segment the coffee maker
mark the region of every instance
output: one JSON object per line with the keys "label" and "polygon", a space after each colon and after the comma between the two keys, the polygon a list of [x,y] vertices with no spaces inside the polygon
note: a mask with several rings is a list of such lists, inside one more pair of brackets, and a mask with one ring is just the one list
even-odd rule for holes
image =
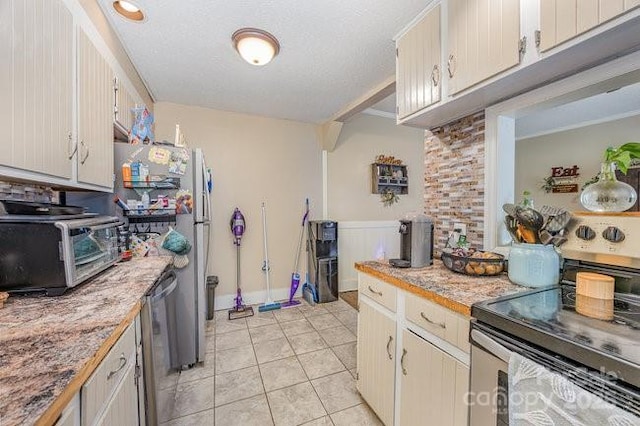
{"label": "coffee maker", "polygon": [[333,221],[309,221],[308,226],[308,248],[309,279],[314,287],[318,303],[323,303],[338,300],[338,223]]}
{"label": "coffee maker", "polygon": [[433,221],[425,216],[420,216],[409,220],[400,220],[399,234],[401,234],[400,255],[400,259],[390,259],[389,263],[393,266],[400,267],[408,267],[417,268],[432,265],[433,261],[434,229]]}

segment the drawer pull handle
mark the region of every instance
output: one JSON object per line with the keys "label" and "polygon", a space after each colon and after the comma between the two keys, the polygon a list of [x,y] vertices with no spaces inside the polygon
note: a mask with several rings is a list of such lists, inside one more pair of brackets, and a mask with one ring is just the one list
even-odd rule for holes
{"label": "drawer pull handle", "polygon": [[431,78],[433,83],[434,87],[437,87],[440,81],[440,71],[438,65],[434,65],[432,72]]}
{"label": "drawer pull handle", "polygon": [[456,68],[456,60],[454,55],[450,53],[447,63],[447,67],[450,79],[451,78],[453,78],[455,74]]}
{"label": "drawer pull handle", "polygon": [[393,340],[392,336],[389,336],[389,338],[388,342],[386,346],[387,353],[390,360],[393,359],[390,350],[390,346]]}
{"label": "drawer pull handle", "polygon": [[109,372],[107,376],[107,380],[109,380],[121,370],[124,368],[127,363],[127,358],[126,358],[124,353],[123,352],[120,356],[119,361],[120,359],[120,364],[117,369]]}
{"label": "drawer pull handle", "polygon": [[438,323],[431,320],[423,313],[425,312],[421,312],[420,314],[422,318],[426,321],[431,324],[436,325],[444,329],[446,328],[446,327],[445,323]]}
{"label": "drawer pull handle", "polygon": [[403,348],[403,352],[400,363],[401,365],[403,375],[407,376],[407,371],[404,364],[405,357],[407,354],[407,350]]}
{"label": "drawer pull handle", "polygon": [[68,134],[68,148],[67,152],[68,156],[68,159],[71,160],[77,151],[78,147],[78,145],[73,143],[73,139],[72,134],[70,131]]}
{"label": "drawer pull handle", "polygon": [[81,148],[81,152],[82,152],[82,148],[84,148],[85,153],[82,157],[81,160],[81,164],[84,165],[86,161],[89,156],[89,149],[86,145],[82,139],[80,143]]}
{"label": "drawer pull handle", "polygon": [[368,288],[370,292],[379,296],[382,296],[382,292],[381,291],[377,291],[375,290],[370,286],[368,286]]}

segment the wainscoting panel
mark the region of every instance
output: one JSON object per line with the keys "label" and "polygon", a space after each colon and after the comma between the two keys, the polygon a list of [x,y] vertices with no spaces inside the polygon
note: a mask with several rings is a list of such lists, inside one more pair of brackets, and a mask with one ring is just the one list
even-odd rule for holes
{"label": "wainscoting panel", "polygon": [[338,246],[339,268],[339,292],[357,290],[357,273],[354,267],[355,262],[368,260],[398,258],[400,250],[399,220],[391,221],[350,221],[338,222]]}

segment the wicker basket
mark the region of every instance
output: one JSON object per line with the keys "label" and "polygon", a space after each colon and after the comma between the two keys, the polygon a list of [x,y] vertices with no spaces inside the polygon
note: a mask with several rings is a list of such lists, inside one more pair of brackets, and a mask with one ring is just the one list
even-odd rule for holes
{"label": "wicker basket", "polygon": [[506,271],[506,266],[504,256],[496,253],[490,253],[496,258],[485,258],[481,257],[483,252],[478,251],[473,254],[478,257],[465,256],[461,256],[451,253],[443,252],[441,258],[445,266],[452,271],[473,276],[491,276],[498,275]]}

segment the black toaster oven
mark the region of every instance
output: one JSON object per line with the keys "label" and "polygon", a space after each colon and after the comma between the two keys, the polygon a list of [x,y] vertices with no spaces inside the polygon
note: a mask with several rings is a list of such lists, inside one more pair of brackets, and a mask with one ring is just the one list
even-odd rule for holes
{"label": "black toaster oven", "polygon": [[43,292],[51,296],[56,296],[96,275],[109,267],[119,260],[117,226],[122,223],[117,217],[82,214],[81,215],[51,216],[7,215],[0,216],[0,290],[12,293]]}

